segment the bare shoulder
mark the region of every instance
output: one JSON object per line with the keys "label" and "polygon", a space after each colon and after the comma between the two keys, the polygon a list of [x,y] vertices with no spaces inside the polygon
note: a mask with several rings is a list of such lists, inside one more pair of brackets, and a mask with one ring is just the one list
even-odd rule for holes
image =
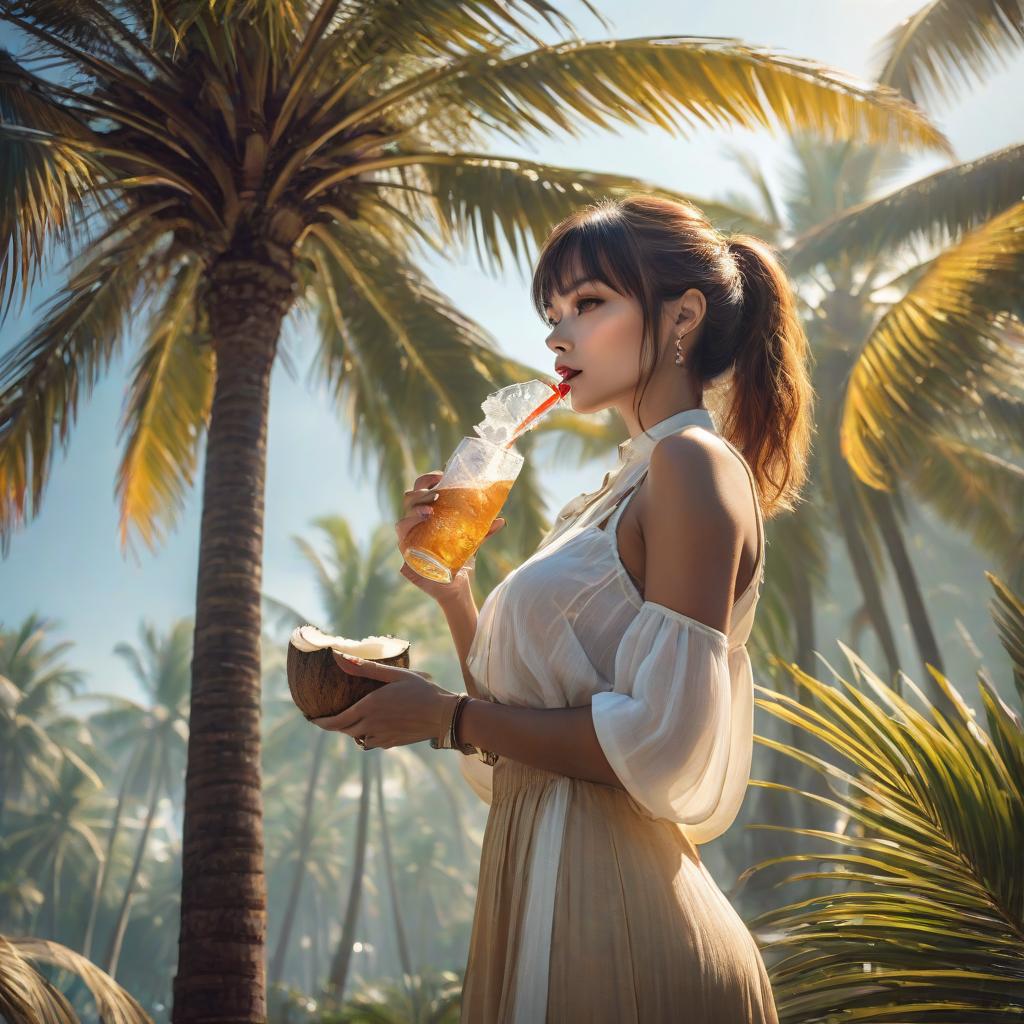
{"label": "bare shoulder", "polygon": [[648,492],[641,523],[645,552],[645,599],[662,605],[722,633],[728,633],[734,586],[743,544],[742,531],[734,509],[735,471],[745,472],[719,436],[700,427],[693,427],[660,440],[651,452],[647,480]]}

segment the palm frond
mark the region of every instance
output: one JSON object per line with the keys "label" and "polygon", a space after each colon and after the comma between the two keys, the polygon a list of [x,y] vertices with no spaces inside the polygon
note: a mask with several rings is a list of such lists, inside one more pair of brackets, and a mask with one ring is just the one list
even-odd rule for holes
{"label": "palm frond", "polygon": [[28,336],[0,359],[0,548],[6,550],[13,530],[38,512],[57,444],[67,447],[81,397],[87,397],[120,348],[125,317],[147,295],[147,267],[153,247],[165,232],[163,224],[143,222],[135,222],[127,233],[92,248]]}
{"label": "palm frond", "polygon": [[1024,6],[1020,0],[932,0],[888,32],[877,49],[876,61],[884,62],[877,78],[919,103],[937,99],[948,102],[970,84],[971,78],[982,80],[1020,51],[1024,45]]}
{"label": "palm frond", "polygon": [[174,523],[194,478],[200,445],[212,403],[216,361],[196,308],[196,293],[203,267],[197,260],[178,269],[161,308],[153,314],[149,333],[135,367],[120,432],[128,440],[118,471],[116,489],[120,505],[120,537],[122,550],[130,544],[129,532],[133,527],[152,551]]}
{"label": "palm frond", "polygon": [[1024,507],[1024,468],[967,442],[948,435],[940,429],[931,434],[927,450],[914,470],[910,485],[917,496],[940,512],[944,519],[970,535],[976,547],[1005,566],[1024,565],[1024,539],[1021,535],[1019,510]]}
{"label": "palm frond", "polygon": [[[553,30],[576,35],[575,26],[561,10],[543,0],[516,0],[512,4],[493,0],[463,0],[459,3],[437,0],[360,0],[346,4],[337,32],[346,39],[346,56],[356,66],[384,55],[408,55],[423,58],[453,56],[467,50],[495,44],[512,45],[526,40],[542,45],[530,23],[517,16],[517,9],[528,16],[541,19]],[[583,7],[597,19],[604,30],[611,25],[588,0],[583,0]]]}
{"label": "palm frond", "polygon": [[[460,439],[481,419],[480,403],[490,391],[539,374],[497,353],[495,342],[481,327],[457,311],[422,272],[355,225],[320,225],[306,237],[305,254],[317,271],[309,283],[317,301],[320,347],[315,372],[332,393],[351,432],[353,456],[359,452],[364,473],[371,458],[378,472],[382,504],[398,513],[408,481],[428,469],[442,466]],[[528,460],[508,501],[510,525],[488,545],[488,553],[515,542],[523,552],[540,537],[545,527],[543,503]],[[533,441],[529,434],[519,440],[520,451],[528,451]]]}
{"label": "palm frond", "polygon": [[[65,244],[74,236],[75,218],[83,212],[84,198],[94,184],[95,162],[73,141],[91,134],[79,120],[47,96],[38,79],[18,64],[7,51],[0,50],[0,123],[6,129],[13,125],[29,129],[38,136],[32,140],[4,130],[0,147],[0,323],[6,318],[20,283],[22,306],[38,276],[51,245]],[[46,145],[41,143],[50,131],[61,134],[70,141]]]}
{"label": "palm frond", "polygon": [[[1000,639],[1010,658],[1014,682],[1020,702],[1024,707],[1024,602],[991,572],[986,572],[986,576],[996,593],[996,601],[992,616]],[[1012,759],[1015,764],[1017,777],[1024,777],[1024,743],[1018,735],[1013,744],[1014,752]],[[1022,731],[1018,722],[1017,732]]]}
{"label": "palm frond", "polygon": [[1021,326],[1001,313],[1017,301],[1024,260],[1024,203],[1019,203],[965,237],[960,243],[940,254],[915,286],[883,316],[868,339],[850,375],[840,429],[841,451],[858,477],[873,488],[888,489],[891,471],[896,467],[913,465],[927,445],[933,426],[967,397],[980,402],[979,392],[1015,373]]}
{"label": "palm frond", "polygon": [[[521,271],[528,274],[532,260],[553,225],[583,205],[609,195],[625,195],[638,190],[696,204],[714,221],[747,221],[745,215],[722,202],[707,202],[626,176],[553,166],[524,159],[481,153],[434,153],[409,153],[382,160],[393,174],[390,178],[363,179],[356,183],[367,191],[395,192],[394,202],[414,222],[432,221],[440,231],[439,249],[467,247],[471,240],[476,258],[491,273],[501,273],[508,253]],[[409,169],[416,175],[413,188],[393,176],[397,169]]]}
{"label": "palm frond", "polygon": [[67,998],[34,968],[33,962],[52,965],[78,976],[95,1000],[99,1019],[106,1024],[153,1024],[152,1019],[136,999],[84,956],[54,941],[25,937],[0,937],[0,973],[6,981],[0,988],[0,1012],[7,1020],[56,1024],[75,1024],[78,1018]]}
{"label": "palm frond", "polygon": [[146,42],[143,32],[144,26],[138,13],[126,9],[130,4],[96,0],[11,0],[2,7],[17,17],[30,19],[33,24],[50,32],[66,42],[136,74],[144,73],[138,62],[140,58],[148,64],[162,68],[166,67],[160,57]]}
{"label": "palm frond", "polygon": [[856,675],[853,683],[836,674],[841,687],[824,684],[793,664],[771,659],[803,688],[802,700],[757,685],[759,707],[823,741],[840,762],[758,735],[758,741],[822,774],[832,797],[815,795],[775,782],[755,780],[754,785],[791,792],[830,809],[850,823],[845,832],[762,824],[750,827],[785,831],[841,848],[839,852],[802,852],[760,861],[742,874],[741,881],[773,865],[810,863],[814,869],[786,876],[779,884],[817,878],[828,884],[810,899],[768,910],[747,923],[765,937],[764,952],[781,954],[770,970],[781,1020],[820,1024],[833,1019],[837,1006],[854,1019],[917,1022],[951,1019],[994,1022],[1021,1019],[1024,1010],[1024,880],[1018,868],[1024,854],[1024,772],[1005,758],[993,736],[1005,733],[1021,743],[1021,722],[982,685],[991,734],[986,734],[958,692],[942,674],[929,667],[953,709],[949,719],[931,705],[913,681],[905,679],[923,713],[875,675],[853,651],[839,642]]}
{"label": "palm frond", "polygon": [[827,138],[851,139],[903,148],[922,147],[951,154],[949,142],[922,112],[890,88],[858,80],[813,61],[746,45],[737,39],[677,36],[570,42],[499,57],[492,49],[416,75],[355,108],[334,127],[336,131],[381,115],[423,92],[437,94],[440,102],[469,108],[512,142],[521,142],[532,132],[580,137],[587,126],[650,125],[681,134],[696,126],[803,129]]}
{"label": "palm frond", "polygon": [[785,250],[787,265],[793,274],[803,273],[841,253],[849,259],[868,259],[913,241],[935,246],[945,245],[1018,202],[1024,194],[1024,145],[1013,145],[975,160],[946,168],[917,180],[878,199],[867,200],[816,226],[793,241]]}

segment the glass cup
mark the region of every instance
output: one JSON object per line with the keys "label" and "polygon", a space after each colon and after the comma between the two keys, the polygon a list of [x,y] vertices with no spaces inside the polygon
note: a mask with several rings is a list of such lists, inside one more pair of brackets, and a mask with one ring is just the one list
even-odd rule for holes
{"label": "glass cup", "polygon": [[433,514],[410,529],[404,538],[401,550],[406,563],[424,578],[449,584],[460,568],[476,552],[503,505],[525,461],[522,454],[476,436],[462,438],[446,464],[442,477],[436,485],[438,496],[432,505]]}

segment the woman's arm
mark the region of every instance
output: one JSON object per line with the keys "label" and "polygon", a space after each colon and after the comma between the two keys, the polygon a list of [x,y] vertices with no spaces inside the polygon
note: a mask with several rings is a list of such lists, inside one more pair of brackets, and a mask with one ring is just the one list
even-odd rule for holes
{"label": "woman's arm", "polygon": [[458,722],[457,740],[526,764],[563,775],[624,789],[608,761],[597,738],[590,706],[563,708],[530,708],[514,707],[483,700],[470,700],[464,707]]}

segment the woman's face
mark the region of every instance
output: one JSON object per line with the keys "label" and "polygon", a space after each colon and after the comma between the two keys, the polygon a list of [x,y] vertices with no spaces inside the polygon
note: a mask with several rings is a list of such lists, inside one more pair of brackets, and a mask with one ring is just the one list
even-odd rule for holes
{"label": "woman's face", "polygon": [[566,294],[553,295],[545,311],[551,331],[545,343],[556,357],[553,365],[564,365],[583,371],[572,379],[569,401],[574,410],[581,413],[592,412],[631,401],[639,380],[639,360],[642,336],[642,311],[639,302],[631,296],[622,295],[599,281],[578,282]]}

